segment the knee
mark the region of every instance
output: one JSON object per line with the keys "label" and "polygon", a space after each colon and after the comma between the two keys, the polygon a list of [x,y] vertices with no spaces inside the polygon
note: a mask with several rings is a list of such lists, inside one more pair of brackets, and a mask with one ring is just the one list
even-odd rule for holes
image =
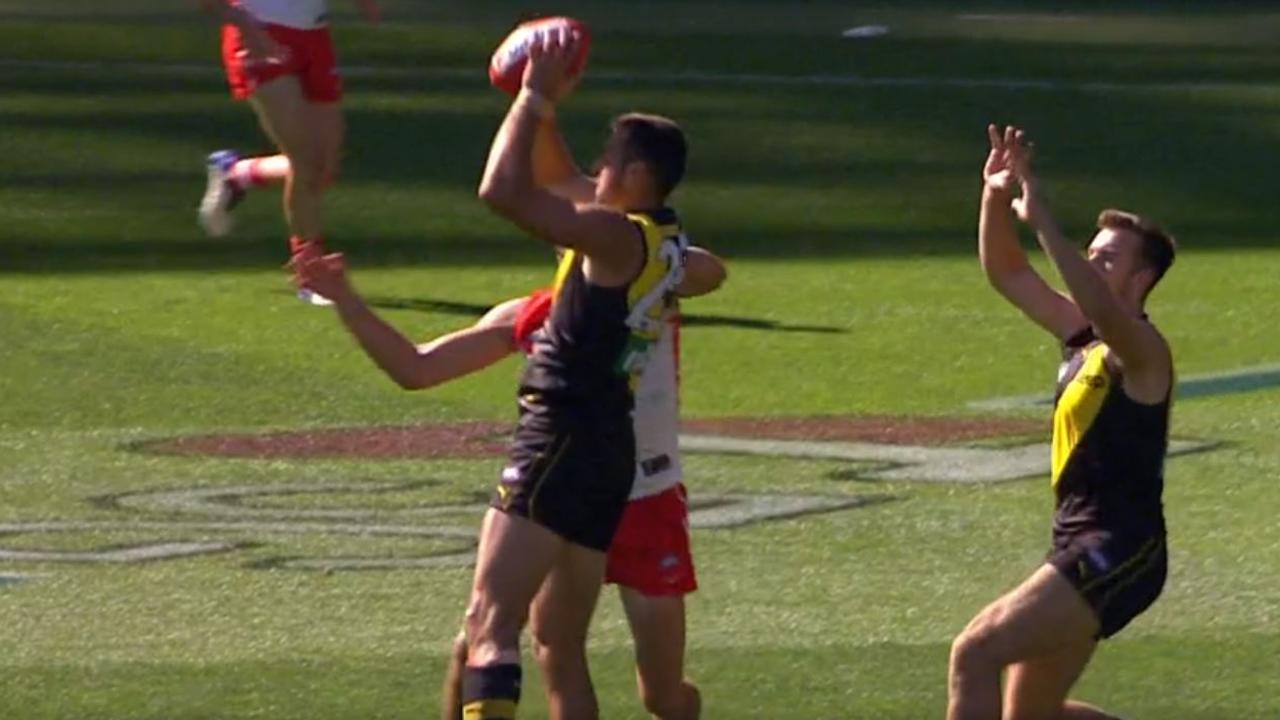
{"label": "knee", "polygon": [[1000,661],[995,651],[995,627],[981,615],[968,625],[952,642],[950,654],[950,667],[953,674],[969,672],[1000,665]]}
{"label": "knee", "polygon": [[321,189],[327,189],[333,186],[337,181],[340,173],[341,163],[339,159],[335,157],[329,159],[324,165],[321,171],[319,180]]}
{"label": "knee", "polygon": [[477,664],[485,664],[493,661],[492,655],[518,648],[519,635],[524,617],[520,610],[509,606],[492,598],[481,595],[474,598],[468,608],[465,623],[465,640],[463,644],[471,660]]}
{"label": "knee", "polygon": [[575,641],[572,637],[552,635],[535,626],[530,633],[533,652],[535,658],[545,672],[552,673],[557,669],[563,669],[586,665],[585,638]]}
{"label": "knee", "polygon": [[316,193],[321,191],[329,184],[327,178],[329,170],[326,162],[317,158],[294,156],[289,156],[291,171],[295,185],[309,192]]}

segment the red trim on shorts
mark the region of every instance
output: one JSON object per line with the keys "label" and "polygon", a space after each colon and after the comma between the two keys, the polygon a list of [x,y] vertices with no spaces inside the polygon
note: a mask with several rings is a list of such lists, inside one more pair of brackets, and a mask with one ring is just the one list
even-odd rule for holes
{"label": "red trim on shorts", "polygon": [[277,63],[248,62],[239,29],[232,25],[224,25],[222,33],[222,59],[233,98],[245,101],[261,85],[284,76],[296,76],[306,98],[314,102],[330,103],[341,100],[343,93],[342,79],[338,70],[336,54],[328,27],[301,29],[273,24],[264,24],[266,32],[289,51],[284,61]]}
{"label": "red trim on shorts", "polygon": [[627,505],[621,522],[607,554],[606,583],[628,587],[650,596],[673,596],[689,594],[697,589],[696,574],[692,558],[688,522],[687,493],[682,483],[661,493],[631,501]]}

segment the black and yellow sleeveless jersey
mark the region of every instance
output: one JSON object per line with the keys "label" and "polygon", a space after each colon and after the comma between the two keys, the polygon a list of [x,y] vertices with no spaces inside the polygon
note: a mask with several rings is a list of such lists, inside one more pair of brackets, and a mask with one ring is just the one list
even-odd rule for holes
{"label": "black and yellow sleeveless jersey", "polygon": [[1146,535],[1165,532],[1162,502],[1164,460],[1168,445],[1169,394],[1161,403],[1150,405],[1135,401],[1124,392],[1122,367],[1106,345],[1087,330],[1068,342],[1059,374],[1053,420],[1052,451],[1052,484],[1056,498],[1054,535],[1073,535],[1093,531]]}
{"label": "black and yellow sleeveless jersey", "polygon": [[627,218],[638,228],[637,240],[644,243],[644,260],[639,272],[628,285],[604,288],[588,281],[583,270],[583,255],[571,250],[563,253],[557,270],[552,308],[546,324],[534,335],[533,347],[520,384],[521,398],[537,397],[543,404],[568,404],[605,412],[625,412],[632,408],[635,383],[661,333],[663,311],[674,298],[674,290],[683,278],[684,259],[689,245],[673,210],[665,208],[654,211],[629,213]]}

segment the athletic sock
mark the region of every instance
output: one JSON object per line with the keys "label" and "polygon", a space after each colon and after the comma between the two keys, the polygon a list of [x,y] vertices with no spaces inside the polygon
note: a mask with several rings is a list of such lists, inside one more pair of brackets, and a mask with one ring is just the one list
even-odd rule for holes
{"label": "athletic sock", "polygon": [[478,668],[469,666],[464,669],[462,679],[463,720],[514,720],[519,699],[522,674],[520,664],[500,664]]}
{"label": "athletic sock", "polygon": [[280,155],[243,158],[235,162],[228,171],[228,180],[241,190],[252,188],[283,181],[288,174],[290,166],[287,157]]}
{"label": "athletic sock", "polygon": [[327,251],[323,239],[318,237],[309,239],[305,239],[300,236],[294,235],[289,238],[290,255],[296,255],[309,246],[317,248],[324,255]]}

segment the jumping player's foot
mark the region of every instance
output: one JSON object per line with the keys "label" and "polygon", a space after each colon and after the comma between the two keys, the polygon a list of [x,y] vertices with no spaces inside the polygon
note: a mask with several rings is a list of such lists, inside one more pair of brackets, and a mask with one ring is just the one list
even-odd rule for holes
{"label": "jumping player's foot", "polygon": [[231,169],[239,158],[233,150],[219,150],[209,155],[206,160],[208,182],[205,193],[200,204],[198,217],[200,225],[210,237],[225,237],[231,230],[234,223],[231,212],[244,196],[244,191],[229,179]]}
{"label": "jumping player's foot", "polygon": [[[333,305],[332,301],[316,292],[307,288],[299,287],[297,293],[298,299],[313,306],[324,307]],[[290,240],[290,250],[292,255],[296,255],[308,246],[317,247],[322,254],[327,252],[321,239],[305,241],[293,236]]]}

